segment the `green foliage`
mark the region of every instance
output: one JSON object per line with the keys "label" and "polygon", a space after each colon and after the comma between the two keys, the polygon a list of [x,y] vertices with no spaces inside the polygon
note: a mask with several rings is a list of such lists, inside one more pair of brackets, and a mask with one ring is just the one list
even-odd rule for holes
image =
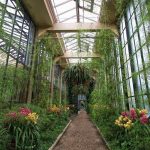
{"label": "green foliage", "polygon": [[15,124],[15,127],[14,124],[9,124],[8,130],[12,132],[8,134],[12,134],[10,135],[14,137],[11,142],[15,141],[15,145],[17,146],[15,146],[18,150],[21,149],[19,150],[31,149],[35,150],[39,149],[39,141],[40,137],[39,130],[38,126],[36,126],[32,124],[21,124],[17,123],[19,124]]}
{"label": "green foliage", "polygon": [[109,141],[112,148],[112,149],[116,150],[114,149],[127,150],[149,150],[150,142],[149,144],[150,136],[149,138],[150,131],[149,133],[150,129],[150,126],[139,124],[139,122],[136,122],[132,128],[133,129],[127,130],[125,130],[118,127],[119,128],[114,128],[113,132],[114,138]]}
{"label": "green foliage", "polygon": [[89,112],[91,117],[94,122],[100,129],[107,141],[111,141],[114,137],[113,132],[114,128],[116,128],[114,124],[114,121],[116,117],[116,112],[115,108],[111,107],[106,104],[100,103],[102,102],[96,102],[98,103],[90,104],[89,105]]}
{"label": "green foliage", "polygon": [[0,141],[0,148],[3,150],[7,150],[7,145],[9,141],[10,136],[9,135],[6,129],[5,129],[0,126],[0,138],[1,136]]}
{"label": "green foliage", "polygon": [[75,104],[77,107],[77,98],[78,94],[82,94],[86,95],[87,99],[88,98],[92,91],[94,86],[95,82],[92,76],[91,77],[91,72],[89,68],[86,65],[82,64],[76,64],[78,65],[71,66],[65,69],[63,77],[66,82],[67,82],[68,90],[68,94],[69,100],[71,104]]}
{"label": "green foliage", "polygon": [[83,94],[87,95],[88,93],[88,88],[90,87],[81,85],[76,85],[74,86],[73,86],[72,90],[75,92],[73,93],[77,95],[78,94]]}
{"label": "green foliage", "polygon": [[105,56],[110,53],[111,50],[113,45],[112,44],[114,41],[114,33],[109,30],[102,30],[98,32],[97,35],[98,38],[96,38],[96,42],[95,46],[96,52],[100,54],[102,56],[100,57],[104,59]]}
{"label": "green foliage", "polygon": [[[146,6],[148,11],[147,12],[147,16],[146,14],[147,20],[150,20],[150,1],[148,0],[146,0]],[[144,9],[143,11],[145,11]]]}
{"label": "green foliage", "polygon": [[[149,144],[150,136],[149,138],[150,132],[150,125],[144,124],[146,125],[141,124],[139,121],[135,121],[133,126],[129,129],[125,129],[121,127],[119,127],[115,125],[115,121],[118,115],[115,108],[111,107],[108,105],[101,102],[96,102],[98,103],[93,102],[95,103],[89,105],[89,110],[91,117],[95,123],[100,129],[100,130],[104,136],[104,137],[108,143],[111,150],[149,150],[150,142]],[[95,94],[94,97],[96,96]]]}
{"label": "green foliage", "polygon": [[[12,112],[12,110],[10,113],[4,114],[4,124],[3,128],[8,132],[10,139],[8,143],[7,144],[8,148],[10,147],[14,148],[18,150],[23,150],[30,149],[35,150],[39,149],[39,143],[40,137],[38,125],[36,123],[37,118],[31,118],[30,116],[30,119],[27,118],[28,116],[31,112],[30,110],[26,108],[22,108],[23,110],[22,112],[29,111],[28,114],[21,114],[21,111]],[[33,117],[36,115],[37,117],[37,115],[33,113],[34,116]]]}
{"label": "green foliage", "polygon": [[67,68],[64,73],[64,78],[65,80],[68,84],[73,83],[79,85],[79,84],[83,84],[89,80],[90,78],[90,76],[88,68],[87,68],[82,64],[78,64]]}
{"label": "green foliage", "polygon": [[[19,104],[21,105],[16,105],[13,107],[11,112],[13,111],[17,111],[19,107],[27,107],[31,109],[32,109],[33,112],[37,112],[37,113],[39,116],[39,118],[36,126],[33,126],[30,124],[25,125],[16,123],[16,127],[18,128],[13,128],[12,124],[9,124],[9,128],[11,128],[11,136],[8,131],[9,130],[7,130],[3,128],[5,126],[1,126],[3,123],[5,114],[8,112],[10,111],[6,109],[1,110],[0,117],[0,135],[2,135],[0,139],[0,148],[4,149],[2,150],[6,150],[8,149],[8,145],[14,146],[15,142],[11,139],[17,138],[18,144],[18,149],[25,150],[23,149],[29,150],[33,149],[48,150],[48,149],[53,143],[56,139],[57,137],[62,131],[68,122],[69,112],[67,111],[63,111],[60,113],[59,114],[53,113],[48,112],[47,110],[37,106],[29,104]],[[38,146],[35,148],[32,147],[36,144]],[[33,146],[30,147],[29,144]],[[26,148],[23,146],[24,144],[26,147]],[[34,138],[34,142],[33,140]]]}
{"label": "green foliage", "polygon": [[50,79],[53,63],[54,58],[60,55],[61,55],[60,49],[61,50],[59,42],[54,38],[52,38],[52,35],[48,34],[43,36],[36,41],[35,48],[35,63],[33,77],[34,75],[34,83],[33,87],[34,91],[33,90],[34,96],[34,103],[35,103],[44,108],[44,107],[48,107],[48,106],[50,102]]}
{"label": "green foliage", "polygon": [[64,112],[59,115],[55,114],[45,114],[41,116],[40,124],[41,136],[41,140],[42,150],[47,150],[53,143],[57,137],[62,131],[66,125],[68,121],[68,114]]}
{"label": "green foliage", "polygon": [[116,44],[114,34],[109,30],[101,30],[101,31],[97,33],[97,37],[95,45],[96,52],[100,54],[100,60],[94,60],[89,64],[89,68],[97,70],[96,71],[95,77],[96,79],[96,87],[91,96],[91,97],[90,101],[94,101],[96,102],[100,101],[104,104],[108,104],[110,106],[118,108],[117,107],[117,103],[120,102],[120,96],[118,93],[117,89],[118,83],[116,73],[113,69],[117,67],[117,61],[115,52],[116,50]]}
{"label": "green foliage", "polygon": [[11,99],[17,101],[19,101],[19,97],[21,93],[22,92],[26,89],[28,82],[28,71],[22,68],[16,68],[13,66],[8,66],[7,68],[4,66],[0,66],[0,102],[6,103],[10,101]]}
{"label": "green foliage", "polygon": [[[115,120],[115,125],[119,127],[116,131],[116,134],[119,136],[116,138],[118,141],[118,147],[123,147],[120,149],[127,149],[142,150],[140,149],[148,150],[148,149],[150,145],[148,141],[150,140],[149,133],[150,135],[150,125],[149,120],[147,114],[148,114],[147,110],[143,109],[133,109],[133,108],[128,112],[122,112],[118,119]],[[123,135],[125,136],[122,136]]]}
{"label": "green foliage", "polygon": [[130,0],[115,0],[116,14],[117,17],[120,17],[124,12],[124,11],[129,3],[132,1]]}
{"label": "green foliage", "polygon": [[41,49],[41,47],[44,53],[45,51],[54,58],[61,55],[61,49],[59,41],[54,37],[53,39],[53,36],[50,34],[44,34],[43,36],[38,39],[36,44],[38,49],[42,50]]}

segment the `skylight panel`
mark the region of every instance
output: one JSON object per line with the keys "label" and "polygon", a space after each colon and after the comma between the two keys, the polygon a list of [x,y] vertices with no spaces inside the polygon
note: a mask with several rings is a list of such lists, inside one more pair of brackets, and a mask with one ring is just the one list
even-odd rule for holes
{"label": "skylight panel", "polygon": [[79,2],[80,7],[87,10],[87,11],[91,11],[92,13],[94,0],[80,0],[80,4]]}
{"label": "skylight panel", "polygon": [[73,19],[70,17],[74,17],[76,20],[76,16],[74,15],[75,13],[75,9],[74,9],[70,11],[66,11],[66,14],[65,12],[66,15],[60,15],[59,18],[60,22],[68,18],[69,18]]}
{"label": "skylight panel", "polygon": [[61,5],[63,5],[68,2],[73,1],[71,0],[62,0],[64,1],[60,0],[52,0],[54,3],[56,8],[57,7]]}
{"label": "skylight panel", "polygon": [[65,44],[67,45],[65,46],[69,46],[72,45],[78,41],[74,40]]}
{"label": "skylight panel", "polygon": [[[78,0],[80,1],[74,0],[52,0],[56,16],[57,16],[57,22],[62,23],[94,23],[99,22],[99,18],[101,7],[102,0]],[[96,34],[96,32],[81,32],[77,33],[61,33],[61,35],[65,45],[65,49],[68,51],[79,52],[88,52],[86,51],[92,52],[94,47],[94,43]],[[76,62],[74,61],[78,62],[80,60],[78,59],[76,60],[73,61]],[[70,60],[68,61],[72,61],[74,60]]]}
{"label": "skylight panel", "polygon": [[74,1],[71,1],[67,3],[56,8],[58,15],[70,9],[75,8],[75,4]]}
{"label": "skylight panel", "polygon": [[71,23],[76,22],[77,18],[76,20],[76,15],[68,17],[66,16],[62,19],[60,19],[60,22],[65,23]]}
{"label": "skylight panel", "polygon": [[0,3],[5,4],[6,2],[6,0],[1,0],[1,2]]}
{"label": "skylight panel", "polygon": [[67,48],[70,49],[76,46],[78,46],[76,41],[75,43],[74,43],[71,45],[66,45]]}

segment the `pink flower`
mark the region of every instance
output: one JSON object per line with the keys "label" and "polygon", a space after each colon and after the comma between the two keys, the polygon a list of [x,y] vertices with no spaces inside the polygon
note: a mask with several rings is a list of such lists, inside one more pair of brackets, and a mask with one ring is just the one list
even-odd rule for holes
{"label": "pink flower", "polygon": [[134,108],[130,109],[130,116],[132,120],[135,120],[137,118],[137,114]]}
{"label": "pink flower", "polygon": [[26,116],[30,113],[32,113],[32,111],[30,109],[26,108],[20,108],[20,111],[19,111],[21,115]]}
{"label": "pink flower", "polygon": [[127,112],[123,112],[120,114],[124,117],[128,117],[129,115],[129,113]]}
{"label": "pink flower", "polygon": [[147,124],[148,122],[148,117],[146,115],[142,115],[144,116],[140,117],[140,120],[141,124]]}

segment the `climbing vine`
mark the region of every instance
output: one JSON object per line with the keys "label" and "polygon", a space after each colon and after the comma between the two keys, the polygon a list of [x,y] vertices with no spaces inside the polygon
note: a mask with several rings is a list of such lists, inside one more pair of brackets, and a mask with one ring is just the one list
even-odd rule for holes
{"label": "climbing vine", "polygon": [[124,12],[127,6],[131,1],[132,0],[115,0],[116,16],[118,18],[122,17],[120,16],[123,15]]}
{"label": "climbing vine", "polygon": [[[91,62],[91,68],[95,67],[95,70],[96,68],[98,72],[97,75],[97,85],[94,92],[93,91],[94,95],[93,101],[100,102],[100,103],[102,102],[112,107],[113,106],[119,101],[119,97],[117,93],[117,82],[116,77],[117,79],[115,68],[117,64],[116,63],[115,52],[114,54],[116,47],[115,47],[116,45],[114,39],[115,38],[113,33],[110,31],[102,30],[97,34],[98,38],[96,40],[95,48],[97,53],[99,53],[101,57],[100,56],[100,60],[96,60]],[[96,100],[95,97],[95,96],[96,92],[98,96]]]}
{"label": "climbing vine", "polygon": [[40,106],[44,107],[49,105],[51,97],[50,92],[51,79],[52,69],[54,58],[60,55],[61,55],[61,49],[58,41],[52,38],[53,37],[49,34],[45,35],[37,40],[35,50],[35,61],[34,78],[34,89],[33,87],[34,98],[33,102],[40,105]]}

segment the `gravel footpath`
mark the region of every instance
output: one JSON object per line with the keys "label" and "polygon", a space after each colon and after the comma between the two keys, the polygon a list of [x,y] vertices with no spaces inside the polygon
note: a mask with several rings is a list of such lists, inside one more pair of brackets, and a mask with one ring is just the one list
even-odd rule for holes
{"label": "gravel footpath", "polygon": [[108,150],[105,144],[99,134],[97,130],[93,124],[90,120],[89,117],[85,111],[80,111],[79,115],[73,120],[67,130],[58,143],[54,149],[55,150]]}

